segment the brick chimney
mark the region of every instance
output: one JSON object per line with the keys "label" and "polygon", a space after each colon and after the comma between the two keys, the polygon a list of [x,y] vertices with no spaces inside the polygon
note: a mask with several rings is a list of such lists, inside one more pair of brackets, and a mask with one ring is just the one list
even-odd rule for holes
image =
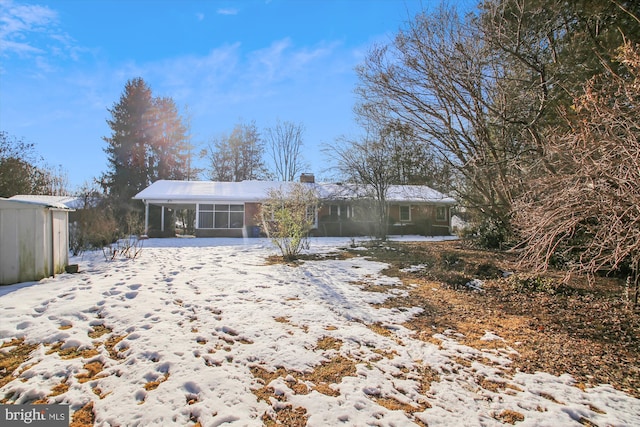
{"label": "brick chimney", "polygon": [[310,173],[302,173],[300,176],[300,182],[303,183],[315,183],[315,179],[314,174]]}

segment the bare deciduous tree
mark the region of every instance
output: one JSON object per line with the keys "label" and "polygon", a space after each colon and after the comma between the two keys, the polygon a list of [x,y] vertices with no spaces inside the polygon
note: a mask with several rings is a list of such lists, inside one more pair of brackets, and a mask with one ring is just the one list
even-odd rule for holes
{"label": "bare deciduous tree", "polygon": [[208,178],[215,181],[234,182],[264,178],[266,172],[263,159],[264,148],[255,124],[253,121],[248,124],[241,123],[237,124],[230,135],[223,135],[213,140],[213,144],[201,152],[201,156],[209,159]]}
{"label": "bare deciduous tree", "polygon": [[549,139],[546,156],[557,172],[543,176],[532,183],[530,193],[516,205],[516,221],[525,240],[525,260],[540,269],[546,269],[555,258],[566,259],[570,271],[587,273],[590,277],[602,271],[629,271],[629,281],[635,289],[633,300],[637,303],[640,266],[640,109],[640,49],[628,42],[621,50],[620,63],[626,66],[626,72],[621,74],[607,73],[592,79],[585,86],[584,94],[575,100],[575,111],[565,110],[563,116],[570,127],[569,131]]}
{"label": "bare deciduous tree", "polygon": [[395,144],[390,141],[397,135],[389,129],[382,129],[372,126],[367,131],[367,135],[359,139],[342,139],[332,146],[326,148],[324,152],[336,161],[338,170],[348,181],[362,186],[360,193],[365,194],[367,199],[373,203],[373,220],[375,224],[375,237],[382,240],[386,240],[388,229],[388,211],[387,194],[390,186],[394,184],[399,180],[398,171],[393,165],[391,160],[395,154]]}
{"label": "bare deciduous tree", "polygon": [[287,181],[294,181],[299,173],[303,172],[308,166],[304,160],[302,153],[304,126],[300,123],[297,124],[289,121],[282,122],[278,120],[276,125],[265,130],[265,138],[268,149],[273,165],[273,174],[276,180]]}
{"label": "bare deciduous tree", "polygon": [[454,10],[443,8],[431,15],[420,14],[403,30],[397,35],[393,45],[373,48],[358,71],[360,82],[357,91],[361,98],[358,115],[383,126],[399,121],[413,130],[417,142],[431,147],[441,162],[448,164],[460,173],[462,184],[458,186],[458,196],[468,205],[494,218],[508,217],[520,179],[521,168],[515,164],[523,152],[522,141],[514,135],[517,129],[507,123],[504,103],[509,98],[500,91],[497,81],[509,71],[495,60],[495,52],[483,40],[482,32],[473,20],[460,18]]}

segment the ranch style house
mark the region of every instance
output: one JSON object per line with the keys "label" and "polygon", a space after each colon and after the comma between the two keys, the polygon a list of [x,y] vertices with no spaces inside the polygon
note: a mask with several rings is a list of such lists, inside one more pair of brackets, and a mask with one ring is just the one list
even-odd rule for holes
{"label": "ranch style house", "polygon": [[[158,180],[132,198],[143,201],[145,208],[145,231],[151,237],[172,235],[176,232],[165,228],[165,210],[189,209],[195,211],[195,237],[259,237],[261,233],[258,215],[261,203],[267,199],[269,191],[273,189],[287,190],[287,186],[293,186],[293,182],[265,181],[221,182],[198,181]],[[312,187],[320,203],[315,211],[313,236],[353,236],[370,235],[374,222],[371,213],[371,198],[368,194],[366,186],[344,183],[316,183],[313,174],[301,174],[300,182]],[[393,185],[388,189],[387,198],[389,213],[389,234],[449,235],[451,230],[451,208],[457,203],[454,199],[427,186],[409,185]],[[161,218],[158,224],[149,224],[149,205],[161,206]]]}

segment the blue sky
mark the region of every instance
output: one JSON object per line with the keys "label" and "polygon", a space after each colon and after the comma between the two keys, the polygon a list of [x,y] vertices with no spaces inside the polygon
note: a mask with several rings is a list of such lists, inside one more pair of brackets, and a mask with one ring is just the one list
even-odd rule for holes
{"label": "blue sky", "polygon": [[[420,10],[434,7],[438,2],[429,0],[267,0],[228,1],[182,0],[76,0],[32,1],[0,0],[0,129],[34,144],[49,165],[60,165],[68,174],[71,190],[107,170],[102,137],[112,134],[105,121],[111,117],[107,110],[120,100],[126,81],[141,76],[152,89],[154,96],[172,97],[183,113],[189,108],[194,142],[204,147],[212,138],[231,131],[236,123],[254,121],[260,131],[279,119],[301,123],[305,126],[305,157],[315,175],[328,176],[328,160],[319,152],[324,144],[331,143],[342,135],[352,136],[360,132],[353,120],[354,90],[357,80],[354,69],[374,43],[388,43],[400,27]],[[472,0],[460,0],[461,5],[474,5]]]}

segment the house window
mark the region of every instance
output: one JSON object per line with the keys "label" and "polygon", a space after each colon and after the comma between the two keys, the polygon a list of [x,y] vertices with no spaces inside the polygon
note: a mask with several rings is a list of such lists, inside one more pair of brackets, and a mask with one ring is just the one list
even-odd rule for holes
{"label": "house window", "polygon": [[411,211],[410,206],[400,206],[400,221],[402,222],[406,222],[411,221]]}
{"label": "house window", "polygon": [[437,207],[436,210],[436,220],[439,221],[446,221],[446,207]]}
{"label": "house window", "polygon": [[334,219],[338,219],[351,218],[353,215],[353,211],[351,205],[330,205],[330,209],[329,214]]}
{"label": "house window", "polygon": [[219,229],[242,228],[244,224],[244,205],[218,204],[201,204],[199,207],[199,216],[198,227],[202,229],[210,229],[214,228]]}
{"label": "house window", "polygon": [[198,228],[208,229],[213,228],[214,208],[214,204],[200,204],[199,207],[199,215]]}
{"label": "house window", "polygon": [[306,214],[307,220],[308,221],[314,225],[314,227],[317,226],[317,206],[307,206],[306,210]]}

